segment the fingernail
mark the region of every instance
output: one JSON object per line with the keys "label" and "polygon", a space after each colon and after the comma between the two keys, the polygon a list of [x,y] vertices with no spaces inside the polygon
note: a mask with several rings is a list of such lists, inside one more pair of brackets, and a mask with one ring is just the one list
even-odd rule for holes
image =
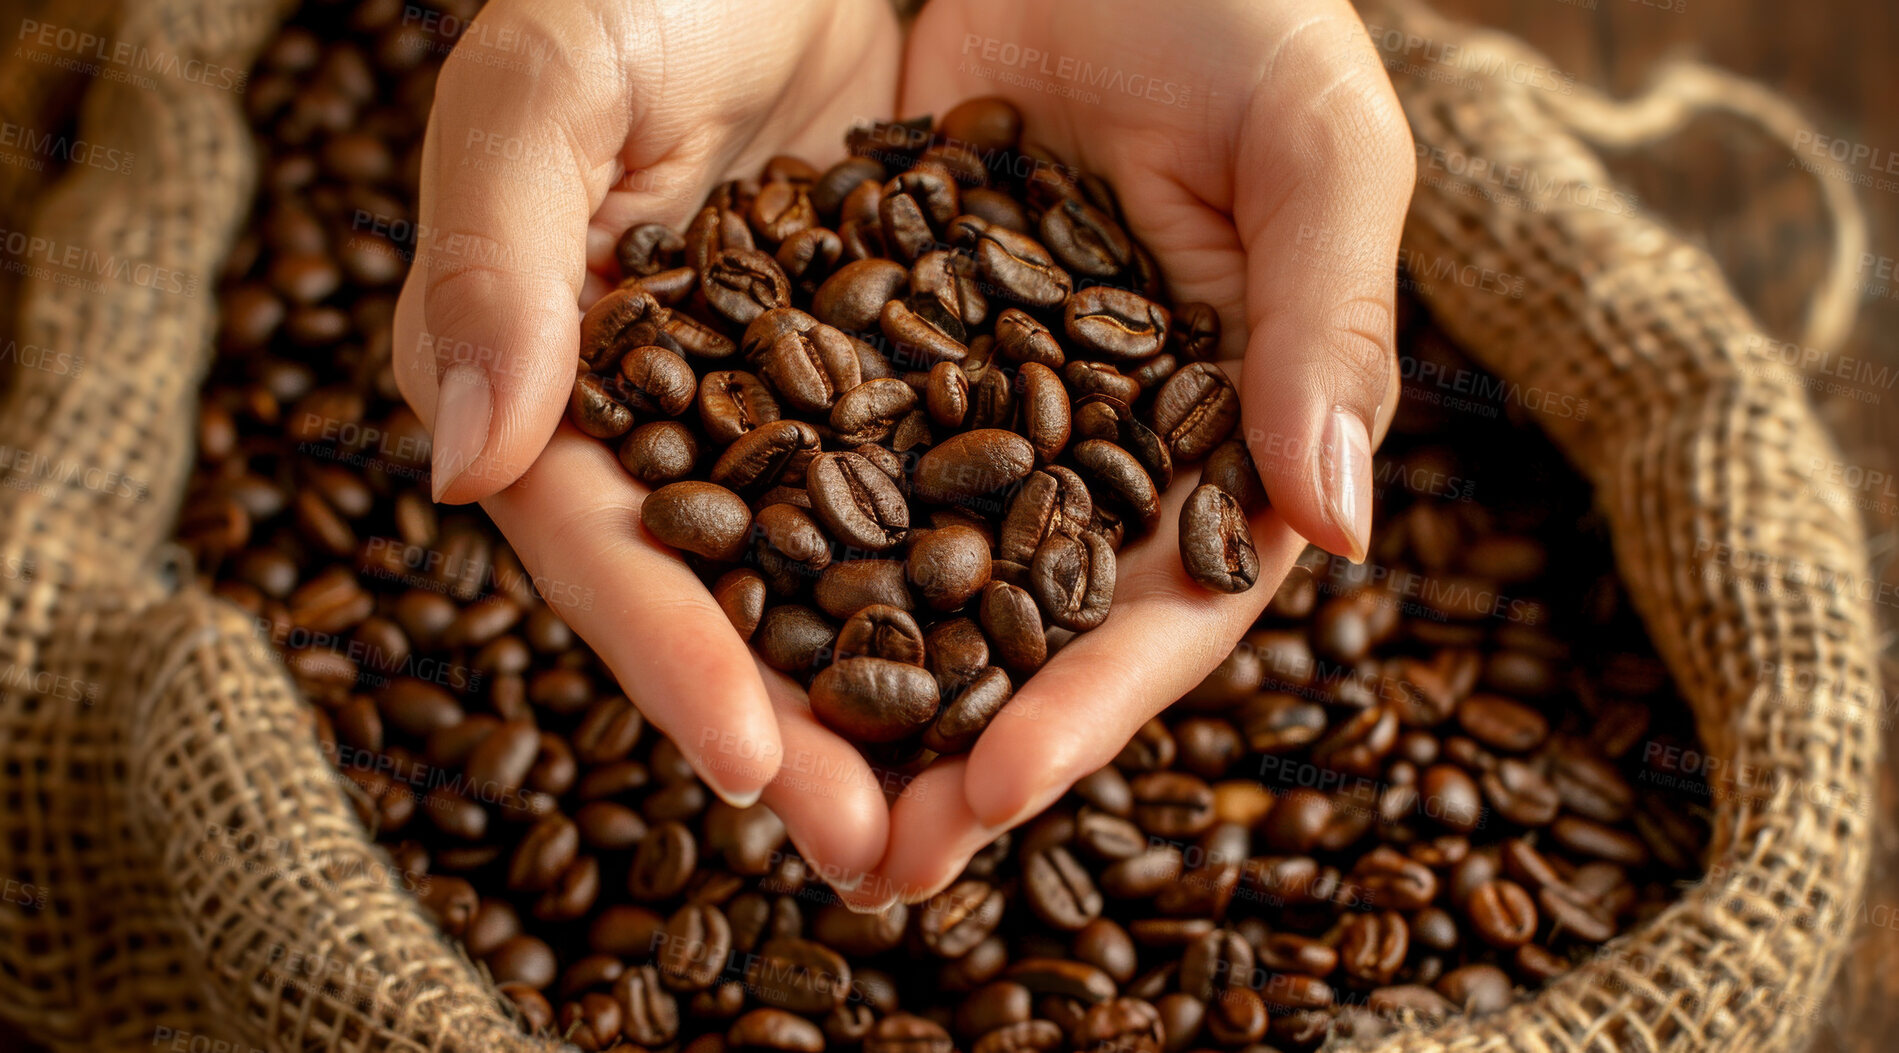
{"label": "fingernail", "polygon": [[1334,407],[1326,423],[1318,461],[1318,486],[1323,496],[1326,516],[1345,534],[1350,551],[1346,555],[1355,563],[1363,563],[1367,555],[1371,513],[1371,475],[1369,434],[1360,418],[1342,407]]}
{"label": "fingernail", "polygon": [[716,787],[713,787],[716,794],[727,804],[737,809],[746,809],[756,804],[762,796],[762,789],[755,790],[744,794],[736,794],[720,790]]}
{"label": "fingernail", "polygon": [[467,363],[456,363],[445,371],[439,384],[432,444],[432,498],[438,502],[451,485],[481,453],[487,442],[491,425],[492,402],[489,380],[480,367]]}

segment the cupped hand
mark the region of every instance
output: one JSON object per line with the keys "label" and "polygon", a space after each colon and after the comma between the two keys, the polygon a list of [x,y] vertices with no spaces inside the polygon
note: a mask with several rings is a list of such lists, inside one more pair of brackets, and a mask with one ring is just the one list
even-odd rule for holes
{"label": "cupped hand", "polygon": [[1262,569],[1257,587],[1239,595],[1214,595],[1185,576],[1177,552],[1177,515],[1193,480],[1178,480],[1165,502],[1161,531],[1123,551],[1112,612],[1103,625],[1073,640],[1022,686],[966,757],[932,766],[893,805],[889,847],[874,883],[889,898],[919,899],[946,885],[982,844],[1056,800],[1076,780],[1110,761],[1139,727],[1217,666],[1257,616],[1307,541],[1362,561],[1370,532],[1372,451],[1394,412],[1399,382],[1393,343],[1397,246],[1416,171],[1411,137],[1377,53],[1347,0],[1172,2],[1168,0],[932,0],[913,27],[907,47],[900,113],[939,113],[970,96],[1003,95],[1024,111],[1025,139],[1115,187],[1130,231],[1155,255],[1174,300],[1211,303],[1223,321],[1222,363],[1241,390],[1244,434],[1273,506],[1252,519]]}
{"label": "cupped hand", "polygon": [[[888,812],[877,783],[857,753],[813,722],[798,690],[758,664],[698,578],[636,526],[645,489],[627,475],[610,448],[561,422],[575,378],[581,311],[608,290],[617,235],[636,222],[658,221],[680,229],[719,181],[757,171],[772,154],[791,153],[819,163],[841,154],[841,129],[890,114],[896,90],[900,37],[886,0],[790,0],[770,5],[659,0],[492,1],[464,34],[442,69],[424,147],[416,260],[398,303],[394,339],[396,374],[404,396],[432,431],[434,495],[447,503],[480,501],[538,580],[562,586],[543,590],[555,610],[594,647],[650,720],[667,733],[716,792],[741,806],[764,794],[804,853],[844,874],[866,872],[885,850]],[[787,760],[825,776],[818,793],[776,776]]]}

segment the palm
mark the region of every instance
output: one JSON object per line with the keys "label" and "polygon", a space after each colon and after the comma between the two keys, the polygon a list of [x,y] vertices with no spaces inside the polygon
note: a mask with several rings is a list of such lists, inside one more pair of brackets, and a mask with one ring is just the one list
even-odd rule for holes
{"label": "palm", "polygon": [[[1249,266],[1235,211],[1257,207],[1285,193],[1281,174],[1267,169],[1236,180],[1239,131],[1252,89],[1263,84],[1256,45],[1237,40],[1227,59],[1207,54],[1206,41],[1229,31],[1233,13],[1133,5],[1122,19],[1093,0],[1020,5],[1009,0],[933,0],[912,30],[904,71],[901,113],[941,113],[965,97],[1001,94],[1022,109],[1031,142],[1112,184],[1123,201],[1140,202],[1125,221],[1158,261],[1175,300],[1208,302],[1221,313],[1226,336],[1221,356],[1235,373],[1248,330],[1265,305],[1248,304]],[[1188,583],[1175,557],[1178,505],[1190,485],[1177,484],[1159,533],[1123,553],[1114,611],[1104,625],[1073,642],[1024,685],[969,756],[934,763],[894,802],[890,839],[877,884],[915,897],[951,881],[968,855],[1026,814],[1048,803],[1079,776],[1108,761],[1138,726],[1213,668],[1258,613],[1304,543],[1269,511],[1256,525],[1263,565],[1260,587],[1240,596],[1212,596]],[[1049,57],[1016,72],[1042,80],[1061,79],[1086,91],[1082,61],[1144,87],[1137,94],[1096,89],[1096,99],[1075,99],[999,79],[1000,61],[983,61],[992,41],[997,58],[1034,49]],[[1290,246],[1295,232],[1273,231],[1267,236]],[[1195,55],[1193,63],[1160,61],[1169,55]],[[1156,80],[1158,100],[1146,97],[1145,87]]]}

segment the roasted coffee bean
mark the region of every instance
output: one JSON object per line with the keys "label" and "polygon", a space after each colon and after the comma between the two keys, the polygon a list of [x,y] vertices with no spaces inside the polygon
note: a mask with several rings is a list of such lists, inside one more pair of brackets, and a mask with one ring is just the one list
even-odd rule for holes
{"label": "roasted coffee bean", "polygon": [[858,559],[834,563],[821,574],[813,591],[813,597],[819,608],[832,617],[842,619],[867,606],[878,604],[913,611],[915,605],[906,582],[906,563],[896,560]]}
{"label": "roasted coffee bean", "polygon": [[1104,972],[1086,964],[1070,960],[1039,958],[1026,958],[1016,962],[1003,971],[1005,978],[1026,988],[1035,996],[1054,996],[1070,999],[1091,1006],[1107,1002],[1115,997],[1116,985]]}
{"label": "roasted coffee bean", "polygon": [[1092,517],[1093,505],[1086,486],[1074,472],[1057,465],[1028,475],[1012,503],[998,532],[998,547],[1001,558],[1028,565],[1046,540],[1058,533],[1077,534],[1084,531]]}
{"label": "roasted coffee bean", "polygon": [[622,1009],[622,1032],[628,1041],[647,1046],[660,1046],[672,1041],[679,1032],[680,1021],[676,997],[663,986],[658,972],[651,964],[627,969],[613,984],[612,995]]}
{"label": "roasted coffee bean", "polygon": [[731,933],[726,917],[715,907],[704,904],[688,904],[677,911],[668,921],[655,950],[658,968],[663,984],[676,991],[702,990],[711,986],[723,971],[731,951]]}
{"label": "roasted coffee bean", "polygon": [[1040,226],[1041,240],[1061,263],[1071,271],[1099,278],[1111,277],[1127,265],[1133,250],[1128,236],[1114,219],[1079,199],[1068,198],[1044,212]]}
{"label": "roasted coffee bean", "polygon": [[1224,490],[1209,484],[1203,484],[1195,489],[1182,509],[1180,527],[1180,548],[1182,561],[1189,576],[1202,585],[1215,591],[1233,593],[1247,591],[1257,582],[1260,563],[1251,536],[1251,527],[1239,502]]}
{"label": "roasted coffee bean", "polygon": [[898,379],[874,379],[862,382],[839,397],[830,411],[829,425],[840,441],[851,446],[883,442],[891,437],[899,423],[917,407],[918,395],[914,389]]}
{"label": "roasted coffee bean", "polygon": [[924,392],[925,406],[933,423],[946,428],[957,428],[963,423],[970,407],[970,386],[967,373],[956,363],[945,361],[936,363],[932,368]]}
{"label": "roasted coffee bean", "polygon": [[860,609],[848,619],[839,631],[835,649],[839,660],[855,657],[873,657],[922,666],[924,654],[924,638],[914,619],[901,609],[879,605],[872,605]]}
{"label": "roasted coffee bean", "polygon": [[960,881],[931,899],[920,911],[918,932],[925,947],[938,956],[950,959],[961,957],[994,932],[1004,913],[1005,900],[1002,892],[986,882],[972,879]]}
{"label": "roasted coffee bean", "polygon": [[956,435],[926,451],[917,463],[912,491],[919,500],[934,504],[966,503],[1024,478],[1034,467],[1034,449],[1024,437],[999,429],[985,428]]}
{"label": "roasted coffee bean", "polygon": [[641,523],[662,543],[712,559],[731,562],[742,557],[750,532],[751,514],[743,499],[725,487],[710,482],[682,481],[665,485],[647,496],[641,506]]}
{"label": "roasted coffee bean", "polygon": [[580,355],[582,361],[601,372],[616,366],[620,357],[635,347],[652,344],[669,312],[649,294],[640,289],[616,289],[601,297],[583,316],[580,329],[581,340]]}
{"label": "roasted coffee bean", "polygon": [[1213,791],[1204,781],[1185,773],[1169,772],[1148,772],[1130,780],[1134,799],[1133,818],[1144,829],[1157,836],[1170,839],[1197,837],[1213,825]]}
{"label": "roasted coffee bean", "polygon": [[1219,367],[1205,363],[1193,363],[1174,372],[1160,388],[1153,406],[1154,429],[1165,442],[1174,458],[1183,461],[1195,461],[1206,457],[1230,435],[1239,418],[1239,395]]}
{"label": "roasted coffee bean", "polygon": [[836,637],[836,628],[825,621],[819,612],[799,604],[783,604],[766,609],[752,638],[754,646],[765,663],[784,672],[800,672],[811,668],[821,656],[831,651]]}
{"label": "roasted coffee bean", "polygon": [[991,574],[990,544],[977,529],[964,526],[949,526],[928,531],[911,545],[906,566],[907,579],[914,585],[928,606],[939,611],[959,610],[989,582]]}
{"label": "roasted coffee bean", "polygon": [[1158,525],[1160,513],[1159,496],[1153,479],[1139,461],[1124,449],[1108,441],[1090,439],[1077,444],[1071,449],[1077,471],[1088,485],[1090,492],[1097,501],[1107,499],[1134,517],[1143,533],[1150,532]]}
{"label": "roasted coffee bean", "polygon": [[1520,703],[1494,695],[1476,694],[1465,698],[1457,707],[1458,722],[1475,738],[1491,748],[1507,752],[1518,753],[1533,749],[1544,740],[1548,732],[1548,721],[1541,713]]}
{"label": "roasted coffee bean", "polygon": [[1053,846],[1035,853],[1023,862],[1023,877],[1025,896],[1031,909],[1045,923],[1058,929],[1076,931],[1096,918],[1102,910],[1102,898],[1087,871],[1067,850],[1059,846]]}
{"label": "roasted coffee bean", "polygon": [[912,1014],[898,1013],[880,1019],[864,1039],[862,1045],[863,1053],[952,1053],[954,1047],[950,1035],[937,1023]]}
{"label": "roasted coffee bean", "polygon": [[1096,627],[1106,619],[1114,593],[1117,557],[1107,541],[1097,533],[1083,530],[1079,536],[1063,532],[1051,534],[1035,551],[1030,564],[1030,590],[1048,622],[1065,629],[1083,631]]}
{"label": "roasted coffee bean", "polygon": [[1373,987],[1388,984],[1403,965],[1409,948],[1409,931],[1405,918],[1394,910],[1350,914],[1344,921],[1338,947],[1340,968],[1354,980]]}
{"label": "roasted coffee bean", "polygon": [[856,452],[818,453],[807,471],[807,489],[814,513],[828,532],[844,545],[869,551],[882,551],[898,543],[910,525],[908,504],[894,482],[866,458]]}
{"label": "roasted coffee bean", "polygon": [[823,1053],[826,1047],[824,1035],[817,1025],[804,1018],[780,1009],[761,1008],[751,1010],[738,1018],[726,1032],[725,1040],[733,1050],[762,1051],[766,1053]]}
{"label": "roasted coffee bean", "polygon": [[871,743],[895,742],[926,726],[936,716],[939,696],[935,679],[920,666],[876,657],[847,657],[823,669],[812,682],[809,693],[813,714],[828,727],[856,741]]}
{"label": "roasted coffee bean", "polygon": [[1071,422],[1069,398],[1060,378],[1051,368],[1038,362],[1025,362],[1018,369],[1018,381],[1021,391],[1018,428],[1043,462],[1053,461],[1067,445],[1071,432]]}
{"label": "roasted coffee bean", "polygon": [[1072,341],[1087,351],[1116,363],[1138,362],[1160,353],[1167,337],[1171,316],[1165,308],[1135,293],[1107,286],[1092,286],[1070,295],[1063,306],[1064,331]]}
{"label": "roasted coffee bean", "polygon": [[591,373],[584,373],[576,379],[570,401],[568,417],[580,431],[596,438],[609,439],[624,435],[633,425],[635,416],[618,395],[619,386]]}
{"label": "roasted coffee bean", "polygon": [[767,488],[792,474],[794,468],[801,472],[819,449],[820,440],[815,428],[803,422],[782,419],[759,425],[739,436],[721,455],[710,470],[709,479],[714,484],[748,492]]}
{"label": "roasted coffee bean", "polygon": [[907,285],[910,274],[904,265],[889,259],[857,259],[841,267],[819,287],[812,299],[811,313],[820,321],[846,331],[863,332],[877,329],[885,305]]}
{"label": "roasted coffee bean", "polygon": [[741,637],[749,640],[757,628],[764,612],[767,595],[765,582],[757,572],[746,568],[738,568],[726,573],[713,586],[710,593]]}
{"label": "roasted coffee bean", "polygon": [[1482,1016],[1507,1008],[1515,999],[1513,987],[1506,973],[1492,965],[1480,963],[1465,966],[1444,974],[1435,982],[1435,989],[1461,1011],[1472,1016]]}
{"label": "roasted coffee bean", "polygon": [[1159,1012],[1148,1002],[1132,998],[1113,998],[1090,1007],[1075,1029],[1072,1040],[1073,1048],[1084,1053],[1161,1053],[1165,1037]]}
{"label": "roasted coffee bean", "polygon": [[668,899],[677,894],[691,877],[698,860],[697,842],[690,830],[681,823],[669,821],[657,824],[640,844],[632,862],[628,877],[628,891],[637,901],[650,902]]}
{"label": "roasted coffee bean", "polygon": [[1007,674],[1000,668],[991,666],[986,668],[953,694],[924,733],[922,740],[924,746],[940,754],[951,754],[968,750],[1010,699],[1013,689]]}
{"label": "roasted coffee bean", "polygon": [[698,461],[700,447],[691,430],[676,421],[653,421],[631,430],[619,448],[619,459],[633,477],[648,486],[655,488],[687,479]]}
{"label": "roasted coffee bean", "polygon": [[851,972],[843,958],[833,950],[818,943],[802,939],[776,939],[767,941],[749,961],[746,977],[747,994],[764,1004],[803,1014],[818,1014],[843,1004],[850,990]]}
{"label": "roasted coffee bean", "polygon": [[783,404],[800,411],[828,413],[840,396],[862,382],[860,363],[853,343],[843,332],[830,326],[818,324],[805,331],[780,335],[759,361],[760,374],[776,391]]}
{"label": "roasted coffee bean", "polygon": [[615,392],[636,411],[676,417],[692,405],[697,392],[697,380],[690,365],[678,354],[663,347],[643,346],[629,349],[619,361],[619,384]]}
{"label": "roasted coffee bean", "polygon": [[1018,308],[1008,308],[998,316],[994,328],[997,351],[1004,361],[1020,366],[1031,363],[1039,364],[1052,370],[1062,368],[1066,363],[1066,357],[1058,341],[1050,330],[1030,314]]}
{"label": "roasted coffee bean", "polygon": [[1555,789],[1533,764],[1513,758],[1506,758],[1478,779],[1485,798],[1502,818],[1522,826],[1543,826],[1555,819],[1561,806],[1560,799]]}
{"label": "roasted coffee bean", "polygon": [[943,697],[950,698],[990,666],[990,648],[982,630],[968,617],[940,621],[926,632],[926,665],[937,680]]}
{"label": "roasted coffee bean", "polygon": [[714,444],[727,447],[752,429],[780,420],[781,410],[774,396],[754,375],[741,371],[719,371],[706,374],[699,386],[699,413],[702,426]]}
{"label": "roasted coffee bean", "polygon": [[976,239],[975,252],[979,272],[989,288],[1005,298],[1032,307],[1053,307],[1068,298],[1074,282],[1041,244],[1025,234],[1004,228],[988,225]]}
{"label": "roasted coffee bean", "polygon": [[993,579],[981,592],[980,621],[999,664],[1017,677],[1029,676],[1046,661],[1048,650],[1041,615],[1033,597],[1022,588]]}
{"label": "roasted coffee bean", "polygon": [[1485,943],[1500,949],[1509,949],[1525,943],[1534,935],[1538,918],[1535,904],[1528,893],[1519,885],[1507,880],[1493,880],[1481,884],[1471,891],[1463,906],[1473,930]]}

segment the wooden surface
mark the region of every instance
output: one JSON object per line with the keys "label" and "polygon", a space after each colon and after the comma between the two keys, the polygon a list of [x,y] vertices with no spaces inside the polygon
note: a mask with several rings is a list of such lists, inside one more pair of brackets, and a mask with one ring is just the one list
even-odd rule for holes
{"label": "wooden surface", "polygon": [[[1639,92],[1663,58],[1689,56],[1745,74],[1783,91],[1805,110],[1813,135],[1845,139],[1899,169],[1899,82],[1890,51],[1899,38],[1899,6],[1888,0],[1594,0],[1593,8],[1549,0],[1435,0],[1438,10],[1453,17],[1510,31],[1549,55],[1552,67],[1621,97]],[[1675,143],[1611,163],[1618,177],[1643,203],[1713,252],[1738,291],[1772,332],[1791,339],[1829,247],[1814,184],[1787,156],[1725,118],[1709,118],[1688,129]],[[1888,188],[1860,187],[1874,263],[1861,272],[1860,318],[1845,352],[1868,362],[1870,378],[1815,402],[1838,434],[1846,466],[1892,475],[1899,467],[1899,312],[1899,175],[1859,166],[1869,179],[1885,179]],[[1812,1049],[1817,1053],[1888,1051],[1899,1047],[1899,800],[1889,758],[1899,757],[1899,728],[1887,728],[1887,764],[1878,807],[1880,842],[1874,876],[1856,926],[1854,951],[1836,984]],[[1894,540],[1899,532],[1899,482],[1865,487],[1866,517],[1876,560],[1871,572],[1887,582],[1899,582]],[[1892,661],[1896,610],[1886,605],[1888,697],[1899,701],[1899,664]]]}

